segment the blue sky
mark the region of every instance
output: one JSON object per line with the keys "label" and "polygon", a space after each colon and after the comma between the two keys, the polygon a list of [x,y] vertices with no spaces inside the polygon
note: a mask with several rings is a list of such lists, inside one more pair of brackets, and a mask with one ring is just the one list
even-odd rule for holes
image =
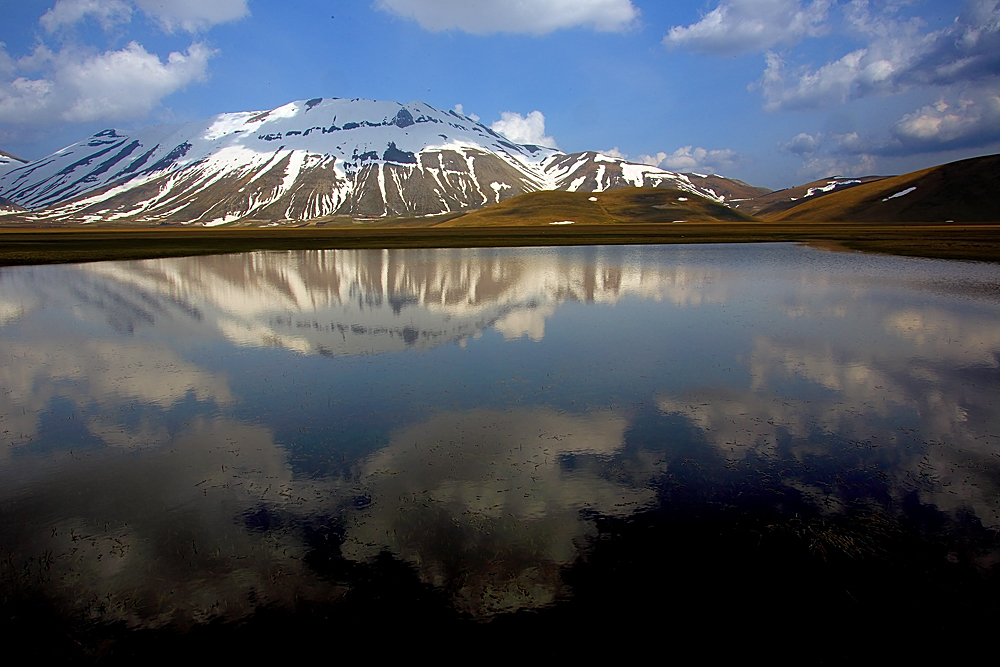
{"label": "blue sky", "polygon": [[441,109],[461,108],[516,140],[553,143],[565,151],[602,150],[679,171],[716,172],[775,189],[834,174],[901,173],[961,158],[1000,152],[1000,0],[710,0],[706,2],[617,0],[2,0],[0,61],[0,149],[27,159],[38,158],[103,128],[124,129],[204,118],[221,112],[271,109],[293,100],[320,97],[358,97],[405,102],[420,100]]}

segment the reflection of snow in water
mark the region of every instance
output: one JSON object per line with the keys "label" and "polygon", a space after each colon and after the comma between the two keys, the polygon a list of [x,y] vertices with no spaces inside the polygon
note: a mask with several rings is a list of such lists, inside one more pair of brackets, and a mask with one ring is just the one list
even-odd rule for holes
{"label": "reflection of snow in water", "polygon": [[[648,434],[650,399],[711,447],[704,466],[780,461],[791,474],[766,482],[779,499],[791,490],[833,514],[842,510],[832,478],[845,447],[865,447],[895,502],[912,490],[924,504],[998,528],[999,350],[996,302],[952,299],[951,286],[997,281],[979,266],[833,257],[800,249],[760,250],[819,262],[756,280],[766,263],[746,260],[747,248],[703,250],[717,261],[690,261],[690,250],[649,255],[623,250],[272,253],[10,271],[0,283],[0,430],[9,441],[0,451],[0,544],[46,570],[52,595],[68,607],[140,624],[240,616],[265,603],[336,597],[338,589],[303,565],[310,548],[304,525],[345,537],[342,554],[358,566],[384,551],[412,565],[422,581],[444,587],[459,608],[477,617],[546,605],[565,593],[561,575],[594,532],[593,515],[624,517],[655,502],[652,487],[675,472],[669,432]],[[518,395],[519,408],[497,403],[475,406],[442,397],[472,374],[507,373],[507,362],[549,379],[544,393]],[[341,451],[340,425],[373,412],[339,412],[337,398],[368,399],[403,416],[388,445],[372,453],[367,431]],[[299,418],[332,428],[333,438],[311,440],[317,455],[344,462],[328,476],[291,467],[295,444]],[[550,357],[554,329],[568,352],[591,332],[558,322],[562,312],[623,339],[589,340],[587,361]],[[448,351],[329,360],[299,355],[425,350],[492,329],[498,332],[456,356]],[[357,383],[361,368],[381,373],[399,361],[422,372],[401,392],[398,384]],[[567,414],[546,406],[570,404],[577,389],[592,406],[612,392],[615,411]],[[882,279],[894,262],[945,274],[929,291],[900,268],[891,286]],[[261,397],[264,364],[300,376]],[[626,435],[644,429],[656,448],[624,447]],[[295,393],[305,372],[321,385],[304,402]],[[800,472],[819,460],[835,468],[826,479]],[[564,308],[565,301],[615,304],[615,308]],[[499,401],[486,375],[476,395]],[[504,359],[496,368],[482,362],[490,354]],[[449,367],[427,365],[446,357]]]}
{"label": "reflection of snow in water", "polygon": [[544,249],[517,252],[492,250],[412,251],[329,250],[288,253],[258,253],[190,259],[167,259],[128,263],[97,263],[80,267],[88,277],[100,276],[107,287],[121,292],[119,298],[138,305],[152,296],[166,304],[180,304],[187,313],[197,312],[209,327],[237,345],[248,347],[282,347],[302,353],[366,354],[414,347],[427,348],[473,336],[492,326],[508,339],[526,335],[536,342],[544,336],[544,325],[559,303],[576,301],[612,304],[627,296],[667,301],[681,306],[724,301],[726,286],[719,279],[718,270],[643,264],[640,253],[601,249],[585,255],[555,257]]}

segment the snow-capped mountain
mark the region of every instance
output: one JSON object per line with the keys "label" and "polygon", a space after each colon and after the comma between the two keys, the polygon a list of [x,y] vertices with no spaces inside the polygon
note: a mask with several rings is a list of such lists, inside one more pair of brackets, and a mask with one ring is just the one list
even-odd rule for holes
{"label": "snow-capped mountain", "polygon": [[177,126],[158,126],[124,134],[110,128],[35,162],[0,165],[0,197],[32,211],[39,220],[178,222],[214,225],[238,221],[298,221],[336,214],[369,217],[430,215],[486,206],[522,193],[540,190],[600,191],[627,186],[672,187],[723,202],[725,197],[684,175],[592,152],[568,154],[543,146],[515,144],[491,129],[455,111],[444,112],[419,102],[405,104],[355,99],[316,99],[293,102],[270,111],[229,113]]}

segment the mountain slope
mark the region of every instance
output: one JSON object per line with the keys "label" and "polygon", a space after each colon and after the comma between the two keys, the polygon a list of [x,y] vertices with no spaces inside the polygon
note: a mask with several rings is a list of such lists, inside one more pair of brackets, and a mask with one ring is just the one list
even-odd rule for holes
{"label": "mountain slope", "polygon": [[23,208],[4,198],[0,196],[0,213],[7,213],[20,212],[25,210]]}
{"label": "mountain slope", "polygon": [[752,215],[761,216],[777,215],[781,212],[815,199],[871,182],[883,179],[883,176],[846,177],[838,176],[833,176],[798,186],[777,191],[771,191],[742,200],[733,200],[732,206]]}
{"label": "mountain slope", "polygon": [[832,193],[817,200],[805,202],[786,211],[763,217],[769,221],[920,222],[979,222],[1000,221],[1000,208],[997,204],[997,197],[1000,192],[1000,154],[968,159],[860,185],[845,191]]}
{"label": "mountain slope", "polygon": [[231,113],[178,126],[160,126],[129,133],[106,130],[45,158],[0,173],[0,196],[34,212],[37,221],[117,222],[150,224],[173,222],[213,225],[235,222],[297,221],[338,214],[365,218],[430,215],[484,207],[523,193],[541,190],[598,191],[635,186],[676,188],[721,202],[726,199],[710,187],[698,187],[688,176],[591,152],[567,154],[541,146],[515,144],[483,125],[453,111],[444,112],[417,101],[406,105],[368,100],[317,99],[294,102],[270,111]]}
{"label": "mountain slope", "polygon": [[[723,177],[716,174],[703,175],[705,174],[687,173],[686,175],[696,187],[713,191],[723,199],[727,205],[733,208],[743,208],[742,202],[752,201],[756,199],[767,195],[772,192],[770,189],[751,185],[739,180]],[[753,211],[743,210],[752,215]]]}
{"label": "mountain slope", "polygon": [[658,223],[724,221],[748,222],[754,219],[717,202],[681,190],[662,188],[622,188],[599,193],[589,193],[554,191],[528,193],[442,223],[438,227],[465,227],[558,225],[573,224],[587,225],[625,223]]}
{"label": "mountain slope", "polygon": [[1,174],[8,170],[27,163],[28,161],[1,150],[0,151],[0,174]]}

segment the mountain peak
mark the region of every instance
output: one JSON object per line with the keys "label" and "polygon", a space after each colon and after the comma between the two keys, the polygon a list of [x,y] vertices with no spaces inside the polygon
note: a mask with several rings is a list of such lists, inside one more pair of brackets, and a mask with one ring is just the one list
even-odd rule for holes
{"label": "mountain peak", "polygon": [[544,146],[518,144],[477,121],[453,111],[442,111],[417,100],[407,104],[363,99],[315,98],[293,101],[271,110],[224,113],[202,121],[150,127],[130,133],[108,128],[47,157],[25,164],[11,163],[6,172],[0,171],[0,196],[36,213],[37,218],[97,222],[222,224],[238,221],[300,221],[336,214],[370,217],[429,215],[486,206],[523,193],[541,190],[596,191],[635,186],[669,186],[722,202],[724,198],[712,188],[697,185],[687,176],[589,151],[570,155]]}

